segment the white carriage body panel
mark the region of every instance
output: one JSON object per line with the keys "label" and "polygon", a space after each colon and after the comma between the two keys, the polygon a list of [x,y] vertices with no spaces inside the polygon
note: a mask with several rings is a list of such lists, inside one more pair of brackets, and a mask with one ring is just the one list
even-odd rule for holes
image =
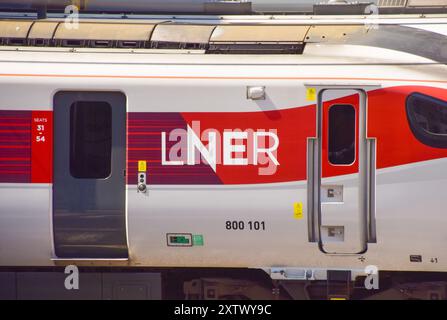
{"label": "white carriage body panel", "polygon": [[[129,250],[128,266],[169,267],[240,267],[259,268],[288,267],[334,269],[362,269],[368,265],[377,265],[380,270],[447,271],[446,231],[447,217],[444,213],[447,202],[444,191],[447,180],[447,162],[445,158],[376,170],[376,223],[377,243],[368,243],[367,252],[360,254],[334,255],[321,253],[317,243],[308,240],[308,215],[299,220],[293,217],[293,203],[302,201],[304,214],[308,207],[307,180],[283,183],[234,185],[149,185],[147,194],[137,193],[137,185],[127,185],[127,231]],[[302,56],[204,55],[200,53],[174,54],[137,53],[133,54],[101,53],[93,49],[80,49],[76,52],[51,52],[43,50],[0,50],[0,110],[53,110],[53,95],[59,91],[120,91],[127,96],[127,112],[255,112],[286,109],[314,104],[306,99],[306,87],[338,85],[357,88],[407,86],[426,86],[447,89],[447,67],[421,57],[396,51],[362,46],[321,44],[308,44]],[[16,184],[2,183],[0,187],[0,266],[53,266],[55,257],[53,246],[51,184]],[[167,247],[165,238],[167,233],[187,233],[203,235],[204,245],[185,248]],[[225,230],[225,221],[265,221],[266,229],[262,232]],[[246,100],[246,86],[265,86],[268,99],[260,101]],[[347,175],[331,179],[348,187],[354,177]],[[410,263],[409,255],[422,255],[422,263]]]}

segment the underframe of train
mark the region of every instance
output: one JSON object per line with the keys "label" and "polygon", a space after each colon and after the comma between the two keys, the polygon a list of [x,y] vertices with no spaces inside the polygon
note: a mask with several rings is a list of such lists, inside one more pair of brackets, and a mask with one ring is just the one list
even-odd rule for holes
{"label": "underframe of train", "polygon": [[187,300],[338,300],[346,299],[359,300],[367,299],[374,300],[447,300],[447,273],[407,272],[381,272],[374,288],[366,289],[365,280],[371,282],[364,277],[358,277],[351,282],[350,271],[328,271],[328,279],[324,281],[318,280],[273,280],[261,269],[248,269],[156,268],[79,267],[77,277],[73,277],[73,271],[62,267],[0,268],[0,300],[74,300],[78,299],[105,300],[158,300],[162,299]]}

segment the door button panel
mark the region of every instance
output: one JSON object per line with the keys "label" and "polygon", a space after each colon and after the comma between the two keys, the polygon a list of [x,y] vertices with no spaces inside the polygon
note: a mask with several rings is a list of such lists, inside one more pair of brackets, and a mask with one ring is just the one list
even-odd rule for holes
{"label": "door button panel", "polygon": [[344,235],[345,233],[344,226],[322,226],[321,229],[322,233],[321,231],[322,240],[325,242],[343,242],[344,240]]}
{"label": "door button panel", "polygon": [[343,185],[322,185],[321,188],[321,202],[324,203],[343,203]]}
{"label": "door button panel", "polygon": [[140,172],[138,174],[138,183],[137,188],[138,192],[145,193],[146,193],[147,189],[146,182],[146,173]]}

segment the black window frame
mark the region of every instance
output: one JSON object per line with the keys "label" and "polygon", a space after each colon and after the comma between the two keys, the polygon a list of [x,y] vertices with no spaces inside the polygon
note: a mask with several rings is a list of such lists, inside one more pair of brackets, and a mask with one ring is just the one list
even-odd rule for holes
{"label": "black window frame", "polygon": [[447,113],[447,101],[442,100],[419,92],[413,92],[407,96],[405,106],[406,104],[406,112],[408,123],[412,132],[416,139],[425,145],[436,148],[447,149],[447,134],[438,134],[428,131],[420,126],[416,118],[414,109],[416,106],[412,103],[412,99],[416,98],[421,99],[426,99],[428,102],[438,104],[446,108]]}

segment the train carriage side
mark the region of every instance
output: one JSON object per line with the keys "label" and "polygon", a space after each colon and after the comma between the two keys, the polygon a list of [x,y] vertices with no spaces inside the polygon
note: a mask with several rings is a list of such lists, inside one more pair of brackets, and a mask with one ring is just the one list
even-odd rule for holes
{"label": "train carriage side", "polygon": [[447,255],[443,248],[446,239],[443,188],[447,180],[447,153],[446,130],[447,86],[445,65],[414,54],[376,47],[309,43],[301,56],[285,55],[165,55],[152,54],[133,56],[131,63],[123,63],[122,54],[95,52],[79,61],[80,52],[1,51],[0,172],[0,267],[30,267],[59,265],[210,268],[259,268],[282,280],[327,279],[327,270],[350,270],[353,278],[365,272],[365,266],[373,265],[384,271],[447,271]]}

